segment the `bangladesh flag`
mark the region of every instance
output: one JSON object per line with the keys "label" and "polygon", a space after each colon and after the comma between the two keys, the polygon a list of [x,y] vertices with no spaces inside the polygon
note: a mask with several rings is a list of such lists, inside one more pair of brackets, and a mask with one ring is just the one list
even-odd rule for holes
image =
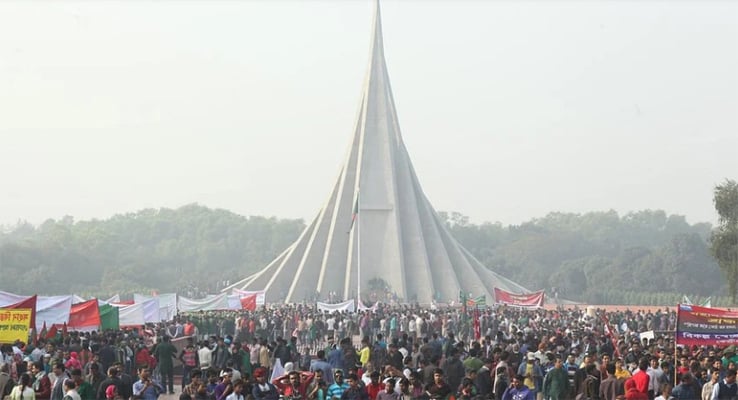
{"label": "bangladesh flag", "polygon": [[351,224],[348,233],[352,230],[359,212],[359,193],[357,192],[354,205],[352,211],[352,215]]}
{"label": "bangladesh flag", "polygon": [[483,295],[475,298],[469,298],[467,301],[467,306],[469,307],[484,308],[486,307],[486,297],[487,296]]}
{"label": "bangladesh flag", "polygon": [[40,332],[37,337],[37,341],[42,338],[45,339],[48,332],[47,331],[47,326],[45,320],[42,327],[42,328]]}

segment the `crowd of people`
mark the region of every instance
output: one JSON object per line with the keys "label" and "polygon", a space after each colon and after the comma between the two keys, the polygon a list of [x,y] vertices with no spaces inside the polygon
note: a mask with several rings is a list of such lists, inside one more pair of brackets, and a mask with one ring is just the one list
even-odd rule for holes
{"label": "crowd of people", "polygon": [[609,312],[583,309],[525,310],[502,307],[469,310],[458,307],[440,309],[415,306],[388,306],[360,312],[322,312],[305,305],[264,306],[256,311],[200,312],[179,316],[169,323],[102,332],[72,332],[2,347],[3,362],[0,368],[0,394],[14,400],[155,399],[161,395],[179,393],[182,400],[276,400],[280,398],[299,400],[407,400],[414,399],[579,400],[646,400],[687,399],[713,400],[738,398],[736,380],[736,347],[674,346],[675,312],[666,310]]}

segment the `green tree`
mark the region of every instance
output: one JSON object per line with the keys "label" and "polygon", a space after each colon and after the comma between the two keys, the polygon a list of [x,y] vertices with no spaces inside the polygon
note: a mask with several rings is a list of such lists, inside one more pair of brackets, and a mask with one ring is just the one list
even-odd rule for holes
{"label": "green tree", "polygon": [[719,217],[719,225],[713,232],[711,239],[711,251],[713,256],[717,261],[719,266],[726,278],[732,302],[735,303],[738,289],[738,184],[733,180],[727,179],[723,183],[715,186],[714,191],[714,205]]}

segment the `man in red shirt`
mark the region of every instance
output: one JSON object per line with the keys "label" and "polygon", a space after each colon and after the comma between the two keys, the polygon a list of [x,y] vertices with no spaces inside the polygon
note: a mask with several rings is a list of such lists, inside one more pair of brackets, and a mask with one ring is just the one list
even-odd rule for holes
{"label": "man in red shirt", "polygon": [[380,375],[378,371],[373,371],[370,375],[371,382],[366,385],[366,390],[370,400],[375,400],[380,392],[384,389],[384,385],[379,382]]}
{"label": "man in red shirt", "polygon": [[647,357],[644,357],[639,360],[638,370],[633,374],[632,379],[635,384],[635,389],[640,393],[644,395],[648,395],[649,391],[648,392],[650,377],[646,372],[649,365],[649,361]]}

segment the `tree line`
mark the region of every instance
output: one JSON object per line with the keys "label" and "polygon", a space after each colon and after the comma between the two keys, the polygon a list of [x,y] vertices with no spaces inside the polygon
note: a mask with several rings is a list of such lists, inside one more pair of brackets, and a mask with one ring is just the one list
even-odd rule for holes
{"label": "tree line", "polygon": [[616,211],[592,212],[584,214],[556,213],[515,226],[487,223],[479,225],[469,223],[467,218],[455,213],[441,214],[454,234],[484,265],[532,290],[546,289],[549,296],[595,304],[673,304],[684,295],[692,297],[725,296],[726,292],[720,269],[710,253],[709,243],[712,227],[707,223],[689,224],[683,216],[666,214],[663,210],[646,210],[620,215]]}
{"label": "tree line", "polygon": [[[189,296],[212,293],[259,270],[294,241],[305,227],[304,221],[238,215],[229,211],[193,204],[174,209],[147,209],[102,220],[76,221],[71,217],[48,220],[37,226],[24,222],[4,228],[0,234],[0,289],[16,293],[49,295],[74,293],[84,296],[161,292],[175,292]],[[614,211],[593,212],[582,214],[555,212],[519,225],[504,226],[499,223],[475,224],[458,212],[439,212],[440,216],[456,238],[484,265],[532,290],[545,289],[549,296],[595,304],[673,304],[684,295],[696,298],[712,297],[719,303],[727,303],[734,283],[722,275],[714,244],[717,233],[728,232],[718,251],[733,256],[730,239],[735,232],[723,226],[734,216],[728,213],[715,230],[709,223],[689,223],[681,215],[669,215],[663,210],[645,210],[621,215]],[[738,270],[731,258],[724,268]]]}

